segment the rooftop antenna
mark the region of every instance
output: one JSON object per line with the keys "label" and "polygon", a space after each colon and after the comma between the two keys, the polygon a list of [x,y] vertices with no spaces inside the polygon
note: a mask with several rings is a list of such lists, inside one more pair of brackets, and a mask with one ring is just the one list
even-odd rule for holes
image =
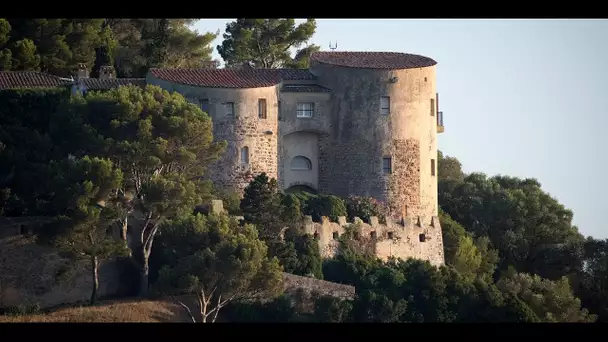
{"label": "rooftop antenna", "polygon": [[330,40],[329,47],[333,52],[336,48],[337,50],[337,40],[335,43],[333,47],[332,48],[332,44]]}

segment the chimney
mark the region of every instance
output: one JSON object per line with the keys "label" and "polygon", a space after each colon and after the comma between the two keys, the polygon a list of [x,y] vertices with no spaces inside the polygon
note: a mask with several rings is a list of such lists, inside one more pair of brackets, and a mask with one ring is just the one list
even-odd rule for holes
{"label": "chimney", "polygon": [[114,77],[114,68],[111,66],[105,65],[107,66],[101,66],[100,68],[99,75],[99,79],[113,79]]}
{"label": "chimney", "polygon": [[87,64],[80,63],[79,65],[78,63],[77,79],[88,78],[89,78],[89,71],[86,65]]}

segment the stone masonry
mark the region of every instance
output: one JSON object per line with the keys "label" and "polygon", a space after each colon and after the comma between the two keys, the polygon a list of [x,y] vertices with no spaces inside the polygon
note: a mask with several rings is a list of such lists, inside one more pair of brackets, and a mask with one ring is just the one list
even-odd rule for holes
{"label": "stone masonry", "polygon": [[[388,228],[393,236],[403,237],[403,242],[375,242],[377,255],[424,258],[438,264],[443,258],[439,224],[431,225],[430,218],[438,216],[437,181],[437,134],[440,130],[436,86],[436,62],[431,58],[411,54],[384,52],[333,52],[314,52],[308,69],[255,69],[246,66],[232,69],[150,69],[146,82],[180,94],[203,109],[213,119],[215,139],[227,141],[227,150],[220,160],[208,168],[209,175],[219,189],[242,191],[254,176],[263,172],[276,179],[281,190],[288,191],[293,187],[340,196],[371,196],[386,204],[392,222],[406,222],[401,228],[392,223]],[[421,226],[408,226],[407,222],[419,216],[423,222]],[[430,227],[435,228],[427,232],[418,232]],[[420,241],[421,233],[429,239]],[[377,226],[379,232],[386,229]]]}
{"label": "stone masonry", "polygon": [[393,257],[404,259],[412,258],[426,260],[436,266],[444,265],[444,254],[440,222],[437,216],[429,217],[409,216],[400,222],[387,219],[387,224],[380,224],[377,217],[371,217],[369,224],[358,218],[348,223],[345,217],[339,217],[337,222],[331,222],[328,217],[323,217],[321,222],[313,222],[311,216],[306,216],[304,227],[306,233],[315,236],[318,241],[322,257],[331,258],[339,252],[339,237],[343,235],[349,226],[355,230],[355,239],[361,242],[360,246],[369,246],[374,254],[379,258],[383,260]]}

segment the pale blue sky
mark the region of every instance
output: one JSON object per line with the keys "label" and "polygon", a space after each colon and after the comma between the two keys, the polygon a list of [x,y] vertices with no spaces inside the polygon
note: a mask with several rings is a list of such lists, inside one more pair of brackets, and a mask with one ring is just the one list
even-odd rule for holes
{"label": "pale blue sky", "polygon": [[[461,161],[466,172],[483,172],[489,175],[501,174],[538,179],[547,191],[575,213],[574,222],[583,234],[601,238],[608,237],[602,217],[608,210],[606,196],[608,185],[601,175],[608,164],[608,154],[604,152],[608,139],[604,138],[608,125],[608,20],[322,20],[317,20],[317,30],[312,42],[327,50],[330,40],[338,42],[338,51],[391,51],[421,54],[437,60],[437,80],[446,131],[438,136],[439,149]],[[194,26],[200,31],[224,31],[228,19],[203,19]],[[222,41],[221,35],[213,45],[218,45]],[[215,49],[214,55],[221,60]]]}

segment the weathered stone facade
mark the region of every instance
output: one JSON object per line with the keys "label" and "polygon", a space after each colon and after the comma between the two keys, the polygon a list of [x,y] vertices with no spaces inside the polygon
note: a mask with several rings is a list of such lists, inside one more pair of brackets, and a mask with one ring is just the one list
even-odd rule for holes
{"label": "weathered stone facade", "polygon": [[[234,190],[242,190],[251,179],[251,175],[265,173],[272,178],[277,178],[278,146],[278,106],[279,92],[277,86],[261,88],[239,89],[204,88],[172,83],[158,79],[149,78],[147,83],[159,86],[164,89],[178,92],[190,101],[198,105],[204,100],[208,100],[207,111],[213,121],[214,139],[228,142],[226,151],[218,161],[209,167],[209,176],[218,187]],[[261,119],[258,115],[259,99],[266,99],[266,119]],[[229,103],[233,103],[233,113],[229,113],[225,106]],[[242,160],[242,153],[247,153],[247,160]]]}
{"label": "weathered stone facade", "polygon": [[[356,52],[321,52],[311,55],[310,69],[293,71],[267,69],[184,71],[150,71],[146,81],[171,91],[177,91],[193,102],[208,101],[206,110],[213,119],[215,138],[228,141],[228,150],[222,159],[210,168],[209,174],[219,187],[242,190],[254,175],[264,172],[276,179],[281,189],[286,190],[294,186],[305,186],[315,191],[342,196],[370,196],[386,203],[392,220],[400,220],[405,217],[437,217],[438,211],[436,167],[438,119],[435,66],[436,62],[424,56],[394,53]],[[227,102],[235,103],[235,115],[227,117],[222,106]],[[265,99],[268,108],[266,118],[259,117],[259,99]],[[249,161],[243,163],[240,150],[249,147]],[[304,116],[305,108],[311,111]],[[413,253],[403,252],[405,256]]]}
{"label": "weathered stone facade", "polygon": [[355,239],[360,242],[360,246],[367,249],[381,259],[386,260],[390,257],[405,259],[411,258],[427,260],[434,265],[439,266],[444,264],[444,255],[441,226],[437,216],[430,217],[408,216],[399,222],[388,219],[386,224],[380,224],[377,217],[371,217],[369,223],[364,222],[359,218],[355,218],[354,222],[347,222],[346,217],[339,217],[337,222],[331,222],[327,217],[323,217],[321,222],[313,222],[311,216],[306,216],[304,228],[307,233],[315,236],[318,241],[321,255],[326,258],[331,258],[339,252],[339,239],[346,231],[349,226],[355,231]]}

